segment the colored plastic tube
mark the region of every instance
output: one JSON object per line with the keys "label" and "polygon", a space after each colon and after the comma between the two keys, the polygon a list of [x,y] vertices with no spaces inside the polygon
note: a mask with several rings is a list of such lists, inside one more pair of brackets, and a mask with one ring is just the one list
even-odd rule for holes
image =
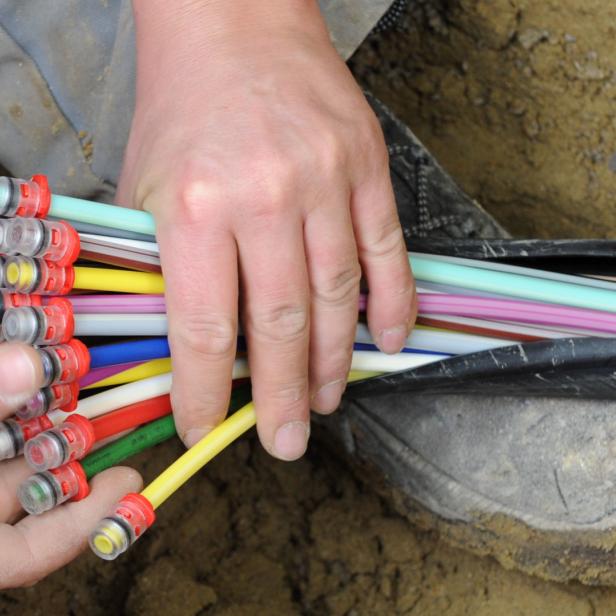
{"label": "colored plastic tube", "polygon": [[166,312],[165,300],[163,295],[133,295],[124,294],[120,295],[90,295],[72,296],[68,298],[73,306],[74,314],[132,314],[136,313],[143,314],[157,314]]}
{"label": "colored plastic tube", "polygon": [[[159,294],[164,293],[164,282],[162,276],[157,273],[107,269],[101,268],[75,267],[73,288],[135,294]],[[132,212],[136,210],[125,210]]]}
{"label": "colored plastic tube", "polygon": [[420,313],[440,314],[506,321],[528,323],[546,326],[557,326],[579,328],[607,333],[616,334],[616,314],[599,310],[584,309],[552,304],[542,304],[517,300],[438,294],[425,294],[418,297]]}
{"label": "colored plastic tube", "polygon": [[88,480],[107,469],[117,465],[127,459],[176,435],[175,425],[171,414],[139,428],[128,435],[88,455],[81,463]]}
{"label": "colored plastic tube", "polygon": [[97,381],[83,388],[88,389],[110,387],[138,381],[155,376],[171,372],[172,368],[171,359],[167,358],[163,358],[133,365],[129,364],[127,368],[110,375],[106,378]]}
{"label": "colored plastic tube", "polygon": [[108,227],[151,236],[155,235],[155,224],[152,215],[148,212],[111,205],[103,204],[61,195],[52,195],[49,215],[60,219]]}
{"label": "colored plastic tube", "polygon": [[145,361],[162,358],[170,357],[170,348],[166,337],[160,337],[148,339],[124,342],[92,347],[89,349],[91,361],[91,369],[137,361]]}
{"label": "colored plastic tube", "polygon": [[616,312],[616,292],[603,289],[510,273],[435,261],[422,257],[414,257],[411,262],[416,279],[439,284],[457,284],[473,290],[506,295],[519,298],[604,311]]}
{"label": "colored plastic tube", "polygon": [[124,364],[119,364],[90,370],[90,372],[80,379],[79,384],[80,389],[86,389],[99,386],[98,383],[116,375],[127,371],[142,364],[142,362],[132,362]]}

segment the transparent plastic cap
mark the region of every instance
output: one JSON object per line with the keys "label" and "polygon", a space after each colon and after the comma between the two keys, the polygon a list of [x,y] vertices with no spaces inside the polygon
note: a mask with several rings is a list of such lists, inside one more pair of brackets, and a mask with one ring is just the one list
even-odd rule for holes
{"label": "transparent plastic cap", "polygon": [[29,344],[35,344],[40,334],[40,322],[37,316],[37,309],[30,307],[22,307],[18,308],[7,308],[2,319],[2,334],[5,340],[11,342],[20,341]]}
{"label": "transparent plastic cap", "polygon": [[12,221],[8,219],[0,219],[0,253],[5,255],[9,254],[10,244],[8,241],[9,232],[9,228]]}
{"label": "transparent plastic cap", "polygon": [[24,449],[24,455],[27,462],[35,471],[41,472],[61,466],[68,461],[69,454],[67,444],[62,434],[56,429],[52,429],[41,433],[37,436],[26,443]]}
{"label": "transparent plastic cap", "polygon": [[7,246],[7,254],[14,255],[21,255],[33,257],[40,256],[49,240],[47,239],[49,235],[46,230],[45,225],[41,220],[36,219],[16,218],[8,225],[5,242]]}
{"label": "transparent plastic cap", "polygon": [[37,473],[25,480],[18,488],[18,499],[21,505],[26,512],[32,515],[39,515],[54,508],[57,504],[58,497],[53,480],[48,479],[47,474],[39,474]]}
{"label": "transparent plastic cap", "polygon": [[11,426],[9,425],[8,421],[0,423],[0,460],[11,459],[18,455],[19,445],[16,440],[15,429],[15,425]]}
{"label": "transparent plastic cap", "polygon": [[102,559],[110,561],[115,559],[127,550],[134,541],[128,527],[111,517],[102,519],[96,528],[91,534],[89,538],[89,544],[93,552]]}
{"label": "transparent plastic cap", "polygon": [[5,176],[0,176],[0,215],[5,215],[9,208],[11,203],[12,192],[11,187],[11,179]]}
{"label": "transparent plastic cap", "polygon": [[27,401],[25,405],[16,412],[17,417],[22,420],[28,420],[33,418],[42,416],[50,410],[49,405],[49,401],[47,395],[46,390],[39,390],[31,399]]}

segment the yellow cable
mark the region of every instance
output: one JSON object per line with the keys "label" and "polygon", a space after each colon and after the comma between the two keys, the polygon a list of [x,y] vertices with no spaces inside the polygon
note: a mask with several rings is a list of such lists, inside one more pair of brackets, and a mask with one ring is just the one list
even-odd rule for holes
{"label": "yellow cable", "polygon": [[114,386],[133,382],[166,373],[171,372],[172,367],[170,358],[163,358],[149,361],[94,383],[83,388],[84,390],[97,388]]}
{"label": "yellow cable", "polygon": [[[225,420],[179,458],[160,475],[149,484],[141,493],[152,505],[155,510],[197,472],[230,444],[255,425],[256,417],[254,404],[251,402]],[[354,372],[349,375],[349,382],[364,379],[380,373]]]}
{"label": "yellow cable", "polygon": [[100,268],[74,267],[75,277],[74,288],[103,291],[139,294],[164,294],[164,283],[162,275],[157,273],[129,271]]}

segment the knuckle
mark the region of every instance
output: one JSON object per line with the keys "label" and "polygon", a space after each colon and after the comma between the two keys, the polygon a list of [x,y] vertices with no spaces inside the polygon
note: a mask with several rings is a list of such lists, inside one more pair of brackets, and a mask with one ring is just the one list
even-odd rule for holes
{"label": "knuckle", "polygon": [[236,344],[236,329],[235,320],[228,316],[209,313],[205,310],[198,310],[188,314],[184,314],[174,332],[174,341],[180,352],[190,351],[202,357],[225,357],[235,352]]}
{"label": "knuckle", "polygon": [[358,262],[332,270],[322,276],[313,289],[313,295],[316,300],[322,303],[336,306],[345,304],[351,301],[355,301],[359,291],[359,286],[362,272]]}
{"label": "knuckle", "polygon": [[200,223],[218,209],[224,194],[222,188],[218,182],[205,179],[205,177],[199,178],[192,178],[180,183],[176,196],[177,209],[174,214],[178,220],[189,224]]}
{"label": "knuckle", "polygon": [[274,342],[292,342],[303,337],[307,334],[309,326],[309,314],[306,306],[298,304],[286,304],[282,305],[278,305],[259,310],[250,314],[250,323],[252,331],[258,336],[266,340]]}
{"label": "knuckle", "polygon": [[369,240],[360,248],[365,256],[372,259],[387,260],[397,257],[406,252],[402,230],[399,222],[396,217],[391,217],[388,221],[376,226]]}
{"label": "knuckle", "polygon": [[263,398],[269,406],[275,406],[288,417],[297,416],[299,412],[307,409],[308,391],[308,383],[306,378],[294,378],[276,384],[267,389]]}

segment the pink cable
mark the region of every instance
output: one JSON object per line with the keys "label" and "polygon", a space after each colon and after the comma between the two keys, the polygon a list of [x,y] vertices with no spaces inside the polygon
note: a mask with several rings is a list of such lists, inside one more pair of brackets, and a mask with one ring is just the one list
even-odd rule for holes
{"label": "pink cable", "polygon": [[166,312],[165,300],[163,295],[126,295],[118,294],[116,295],[77,295],[68,297],[72,303],[75,314],[152,314],[162,314]]}
{"label": "pink cable", "polygon": [[442,314],[506,321],[529,323],[550,326],[554,325],[616,334],[616,314],[596,310],[576,308],[551,304],[545,304],[514,300],[482,297],[441,294],[419,294],[419,313]]}

